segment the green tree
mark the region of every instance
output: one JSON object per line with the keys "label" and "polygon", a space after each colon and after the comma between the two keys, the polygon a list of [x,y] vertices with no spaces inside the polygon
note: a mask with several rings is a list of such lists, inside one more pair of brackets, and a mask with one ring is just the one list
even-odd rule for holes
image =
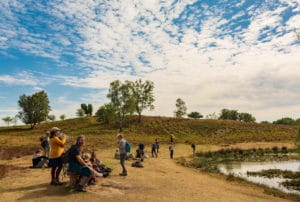
{"label": "green tree", "polygon": [[67,117],[63,114],[61,115],[60,116],[60,120],[65,120],[66,118]]}
{"label": "green tree", "polygon": [[185,103],[181,98],[177,98],[176,103],[176,110],[174,112],[176,118],[181,118],[185,115],[186,115],[187,108]]}
{"label": "green tree", "polygon": [[21,110],[19,114],[20,119],[26,124],[30,124],[31,129],[33,129],[36,125],[37,124],[43,121],[46,121],[48,114],[51,109],[49,105],[49,101],[47,93],[44,91],[40,91],[30,96],[26,96],[25,94],[20,96],[18,103]]}
{"label": "green tree", "polygon": [[143,111],[144,110],[148,108],[148,109],[153,110],[154,108],[153,102],[155,101],[153,92],[154,88],[154,84],[152,81],[148,81],[148,80],[143,83],[141,79],[139,79],[132,83],[134,99],[135,99],[135,109],[138,115],[138,121],[140,124],[141,120],[141,115]]}
{"label": "green tree", "polygon": [[109,124],[115,120],[116,114],[112,105],[110,104],[104,104],[103,106],[99,107],[98,111],[96,113],[97,118],[98,116],[98,121],[103,122]]}
{"label": "green tree", "polygon": [[81,109],[82,109],[85,115],[89,114],[88,113],[88,108],[86,104],[84,103],[81,104]]}
{"label": "green tree", "polygon": [[127,81],[123,84],[118,80],[116,80],[112,82],[111,81],[109,91],[107,96],[110,100],[110,103],[116,115],[116,118],[119,124],[119,128],[120,132],[122,131],[123,127],[123,123],[126,115],[128,115],[134,113],[135,109],[135,100],[133,94],[131,82]]}
{"label": "green tree", "polygon": [[12,122],[14,120],[13,117],[8,116],[1,119],[6,123],[7,123],[8,127],[11,121]]}
{"label": "green tree", "polygon": [[273,124],[277,124],[290,125],[295,125],[296,123],[297,122],[293,119],[289,117],[285,117],[280,119],[279,119],[273,122]]}
{"label": "green tree", "polygon": [[238,119],[241,121],[248,122],[255,122],[256,121],[255,117],[254,117],[249,113],[241,112],[243,113],[239,113],[238,115]]}
{"label": "green tree", "polygon": [[81,106],[82,111],[83,109],[84,115],[91,116],[92,116],[93,112],[93,108],[92,104],[88,104],[82,103]]}
{"label": "green tree", "polygon": [[81,117],[83,117],[85,114],[84,110],[80,108],[81,109],[77,109],[76,114],[76,116]]}
{"label": "green tree", "polygon": [[48,120],[53,121],[57,120],[56,119],[56,116],[54,115],[48,115],[47,119],[48,117]]}
{"label": "green tree", "polygon": [[87,115],[92,116],[93,114],[93,108],[92,104],[88,104],[87,109]]}
{"label": "green tree", "polygon": [[188,117],[191,118],[198,119],[199,118],[203,118],[203,115],[198,112],[192,112],[188,114]]}
{"label": "green tree", "polygon": [[222,109],[220,114],[219,119],[228,120],[238,120],[239,114],[237,110]]}

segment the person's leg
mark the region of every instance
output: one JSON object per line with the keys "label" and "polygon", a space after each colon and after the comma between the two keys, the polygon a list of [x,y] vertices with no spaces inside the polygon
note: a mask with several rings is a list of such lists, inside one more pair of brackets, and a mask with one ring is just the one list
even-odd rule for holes
{"label": "person's leg", "polygon": [[152,152],[152,157],[154,157],[154,151],[156,150],[152,149],[151,154]]}
{"label": "person's leg", "polygon": [[57,166],[52,166],[51,171],[51,185],[55,185],[55,177]]}
{"label": "person's leg", "polygon": [[59,179],[60,174],[62,169],[62,165],[61,165],[57,167],[55,174],[55,182],[56,180],[57,184],[61,185],[59,184],[62,184]]}
{"label": "person's leg", "polygon": [[122,169],[122,173],[120,174],[127,174],[127,171],[125,165],[126,154],[120,154],[120,162]]}
{"label": "person's leg", "polygon": [[173,150],[170,150],[170,158],[173,159]]}

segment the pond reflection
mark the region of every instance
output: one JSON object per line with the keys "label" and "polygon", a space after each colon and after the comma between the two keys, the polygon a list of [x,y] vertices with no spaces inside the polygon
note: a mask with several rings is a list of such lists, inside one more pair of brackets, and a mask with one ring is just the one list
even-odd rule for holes
{"label": "pond reflection", "polygon": [[276,169],[285,170],[294,171],[292,172],[300,171],[300,161],[281,161],[279,162],[234,162],[226,164],[222,164],[218,166],[220,172],[226,175],[232,174],[235,176],[237,176],[252,182],[265,185],[271,188],[275,188],[280,190],[286,193],[300,194],[300,191],[289,189],[281,185],[280,183],[285,181],[289,179],[276,177],[274,178],[268,178],[260,176],[251,176],[247,175],[247,171],[256,172],[263,171],[261,170]]}

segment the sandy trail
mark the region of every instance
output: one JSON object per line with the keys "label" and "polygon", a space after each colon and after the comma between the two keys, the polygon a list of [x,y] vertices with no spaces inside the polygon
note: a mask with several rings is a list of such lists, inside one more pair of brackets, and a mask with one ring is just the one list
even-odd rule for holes
{"label": "sandy trail", "polygon": [[[235,182],[229,182],[218,176],[214,176],[181,166],[176,164],[176,161],[169,159],[167,146],[163,146],[159,154],[159,158],[150,158],[145,160],[144,164],[145,168],[134,168],[129,165],[133,162],[127,161],[127,166],[129,175],[126,177],[121,177],[117,175],[121,170],[117,160],[112,159],[114,149],[97,151],[98,156],[108,165],[115,169],[108,178],[98,178],[97,185],[88,187],[89,193],[74,193],[66,186],[49,186],[50,169],[32,169],[26,168],[30,165],[31,159],[31,155],[11,161],[0,161],[0,164],[4,164],[17,165],[25,168],[21,170],[16,170],[8,173],[8,176],[0,180],[0,201],[14,201],[18,200],[33,201],[51,201],[55,200],[74,201],[141,201],[240,201],[252,201],[285,201],[284,199],[278,198],[264,193],[263,188],[245,183]],[[175,150],[175,157],[182,156],[188,156],[191,152],[191,148],[187,145],[176,145]],[[68,182],[66,178],[62,181]]]}

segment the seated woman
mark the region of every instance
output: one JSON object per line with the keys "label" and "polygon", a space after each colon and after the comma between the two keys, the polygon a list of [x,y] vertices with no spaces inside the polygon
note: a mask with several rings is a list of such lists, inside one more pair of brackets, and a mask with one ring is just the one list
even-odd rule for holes
{"label": "seated woman", "polygon": [[83,147],[85,143],[85,138],[83,135],[79,135],[81,136],[78,136],[76,142],[70,149],[70,162],[67,171],[69,172],[78,174],[80,177],[79,183],[76,186],[76,191],[82,192],[86,192],[86,190],[84,188],[86,184],[87,184],[94,174],[94,172],[89,168],[87,163],[85,162],[81,156],[82,150],[83,152]]}
{"label": "seated woman", "polygon": [[35,152],[32,159],[32,168],[39,168],[48,167],[48,163],[49,161],[47,157],[43,155],[42,151],[39,149],[36,151]]}

